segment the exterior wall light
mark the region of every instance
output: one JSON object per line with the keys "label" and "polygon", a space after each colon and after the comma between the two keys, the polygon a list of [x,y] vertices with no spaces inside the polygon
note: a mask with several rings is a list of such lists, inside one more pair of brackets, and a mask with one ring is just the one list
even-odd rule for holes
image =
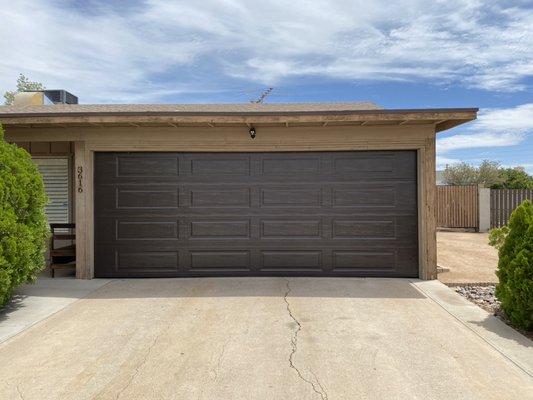
{"label": "exterior wall light", "polygon": [[254,127],[250,127],[249,132],[251,139],[255,139],[256,135],[256,129]]}

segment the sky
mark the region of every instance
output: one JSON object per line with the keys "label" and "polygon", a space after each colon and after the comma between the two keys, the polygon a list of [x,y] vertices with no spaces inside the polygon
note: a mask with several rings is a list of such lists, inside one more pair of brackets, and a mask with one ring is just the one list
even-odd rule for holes
{"label": "sky", "polygon": [[527,1],[420,0],[373,1],[345,0],[330,1],[320,0],[263,1],[251,0],[143,0],[122,1],[114,0],[0,0],[0,92],[13,89],[20,72],[50,89],[66,89],[79,97],[81,103],[241,103],[256,99],[267,87],[274,87],[266,102],[331,102],[372,101],[385,108],[480,107],[478,120],[439,134],[437,141],[437,169],[462,161],[477,165],[485,159],[501,162],[502,166],[522,166],[533,174],[533,2]]}

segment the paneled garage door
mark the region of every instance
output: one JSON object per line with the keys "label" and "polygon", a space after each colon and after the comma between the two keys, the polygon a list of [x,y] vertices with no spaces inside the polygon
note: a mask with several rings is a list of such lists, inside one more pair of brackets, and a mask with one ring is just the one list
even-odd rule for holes
{"label": "paneled garage door", "polygon": [[234,153],[95,153],[95,276],[100,277],[148,277],[252,275],[373,276],[418,277],[416,151],[359,151],[354,152]]}

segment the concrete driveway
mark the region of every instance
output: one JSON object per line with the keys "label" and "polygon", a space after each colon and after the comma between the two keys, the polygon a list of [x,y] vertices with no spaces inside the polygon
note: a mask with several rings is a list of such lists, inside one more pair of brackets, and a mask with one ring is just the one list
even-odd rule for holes
{"label": "concrete driveway", "polygon": [[[532,353],[531,342],[485,316],[478,320],[461,298],[439,282],[414,282],[398,279],[251,278],[116,280],[109,283],[0,345],[0,398],[7,399],[320,399],[533,399],[533,382],[527,365]],[[499,339],[516,351],[517,359],[498,348]],[[469,311],[461,317],[453,314],[453,308],[464,310]],[[484,336],[483,330],[489,330],[493,337]]]}

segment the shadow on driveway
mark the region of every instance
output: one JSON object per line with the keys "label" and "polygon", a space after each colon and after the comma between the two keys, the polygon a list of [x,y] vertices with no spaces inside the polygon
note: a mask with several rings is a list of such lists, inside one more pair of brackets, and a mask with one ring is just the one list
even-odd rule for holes
{"label": "shadow on driveway", "polygon": [[424,295],[411,285],[411,280],[407,279],[373,278],[318,278],[250,277],[236,278],[232,276],[223,278],[188,278],[126,279],[116,280],[89,295],[93,299],[155,298],[220,297],[283,297],[287,288],[287,281],[296,283],[290,293],[291,297],[314,298],[358,298],[425,299]]}

